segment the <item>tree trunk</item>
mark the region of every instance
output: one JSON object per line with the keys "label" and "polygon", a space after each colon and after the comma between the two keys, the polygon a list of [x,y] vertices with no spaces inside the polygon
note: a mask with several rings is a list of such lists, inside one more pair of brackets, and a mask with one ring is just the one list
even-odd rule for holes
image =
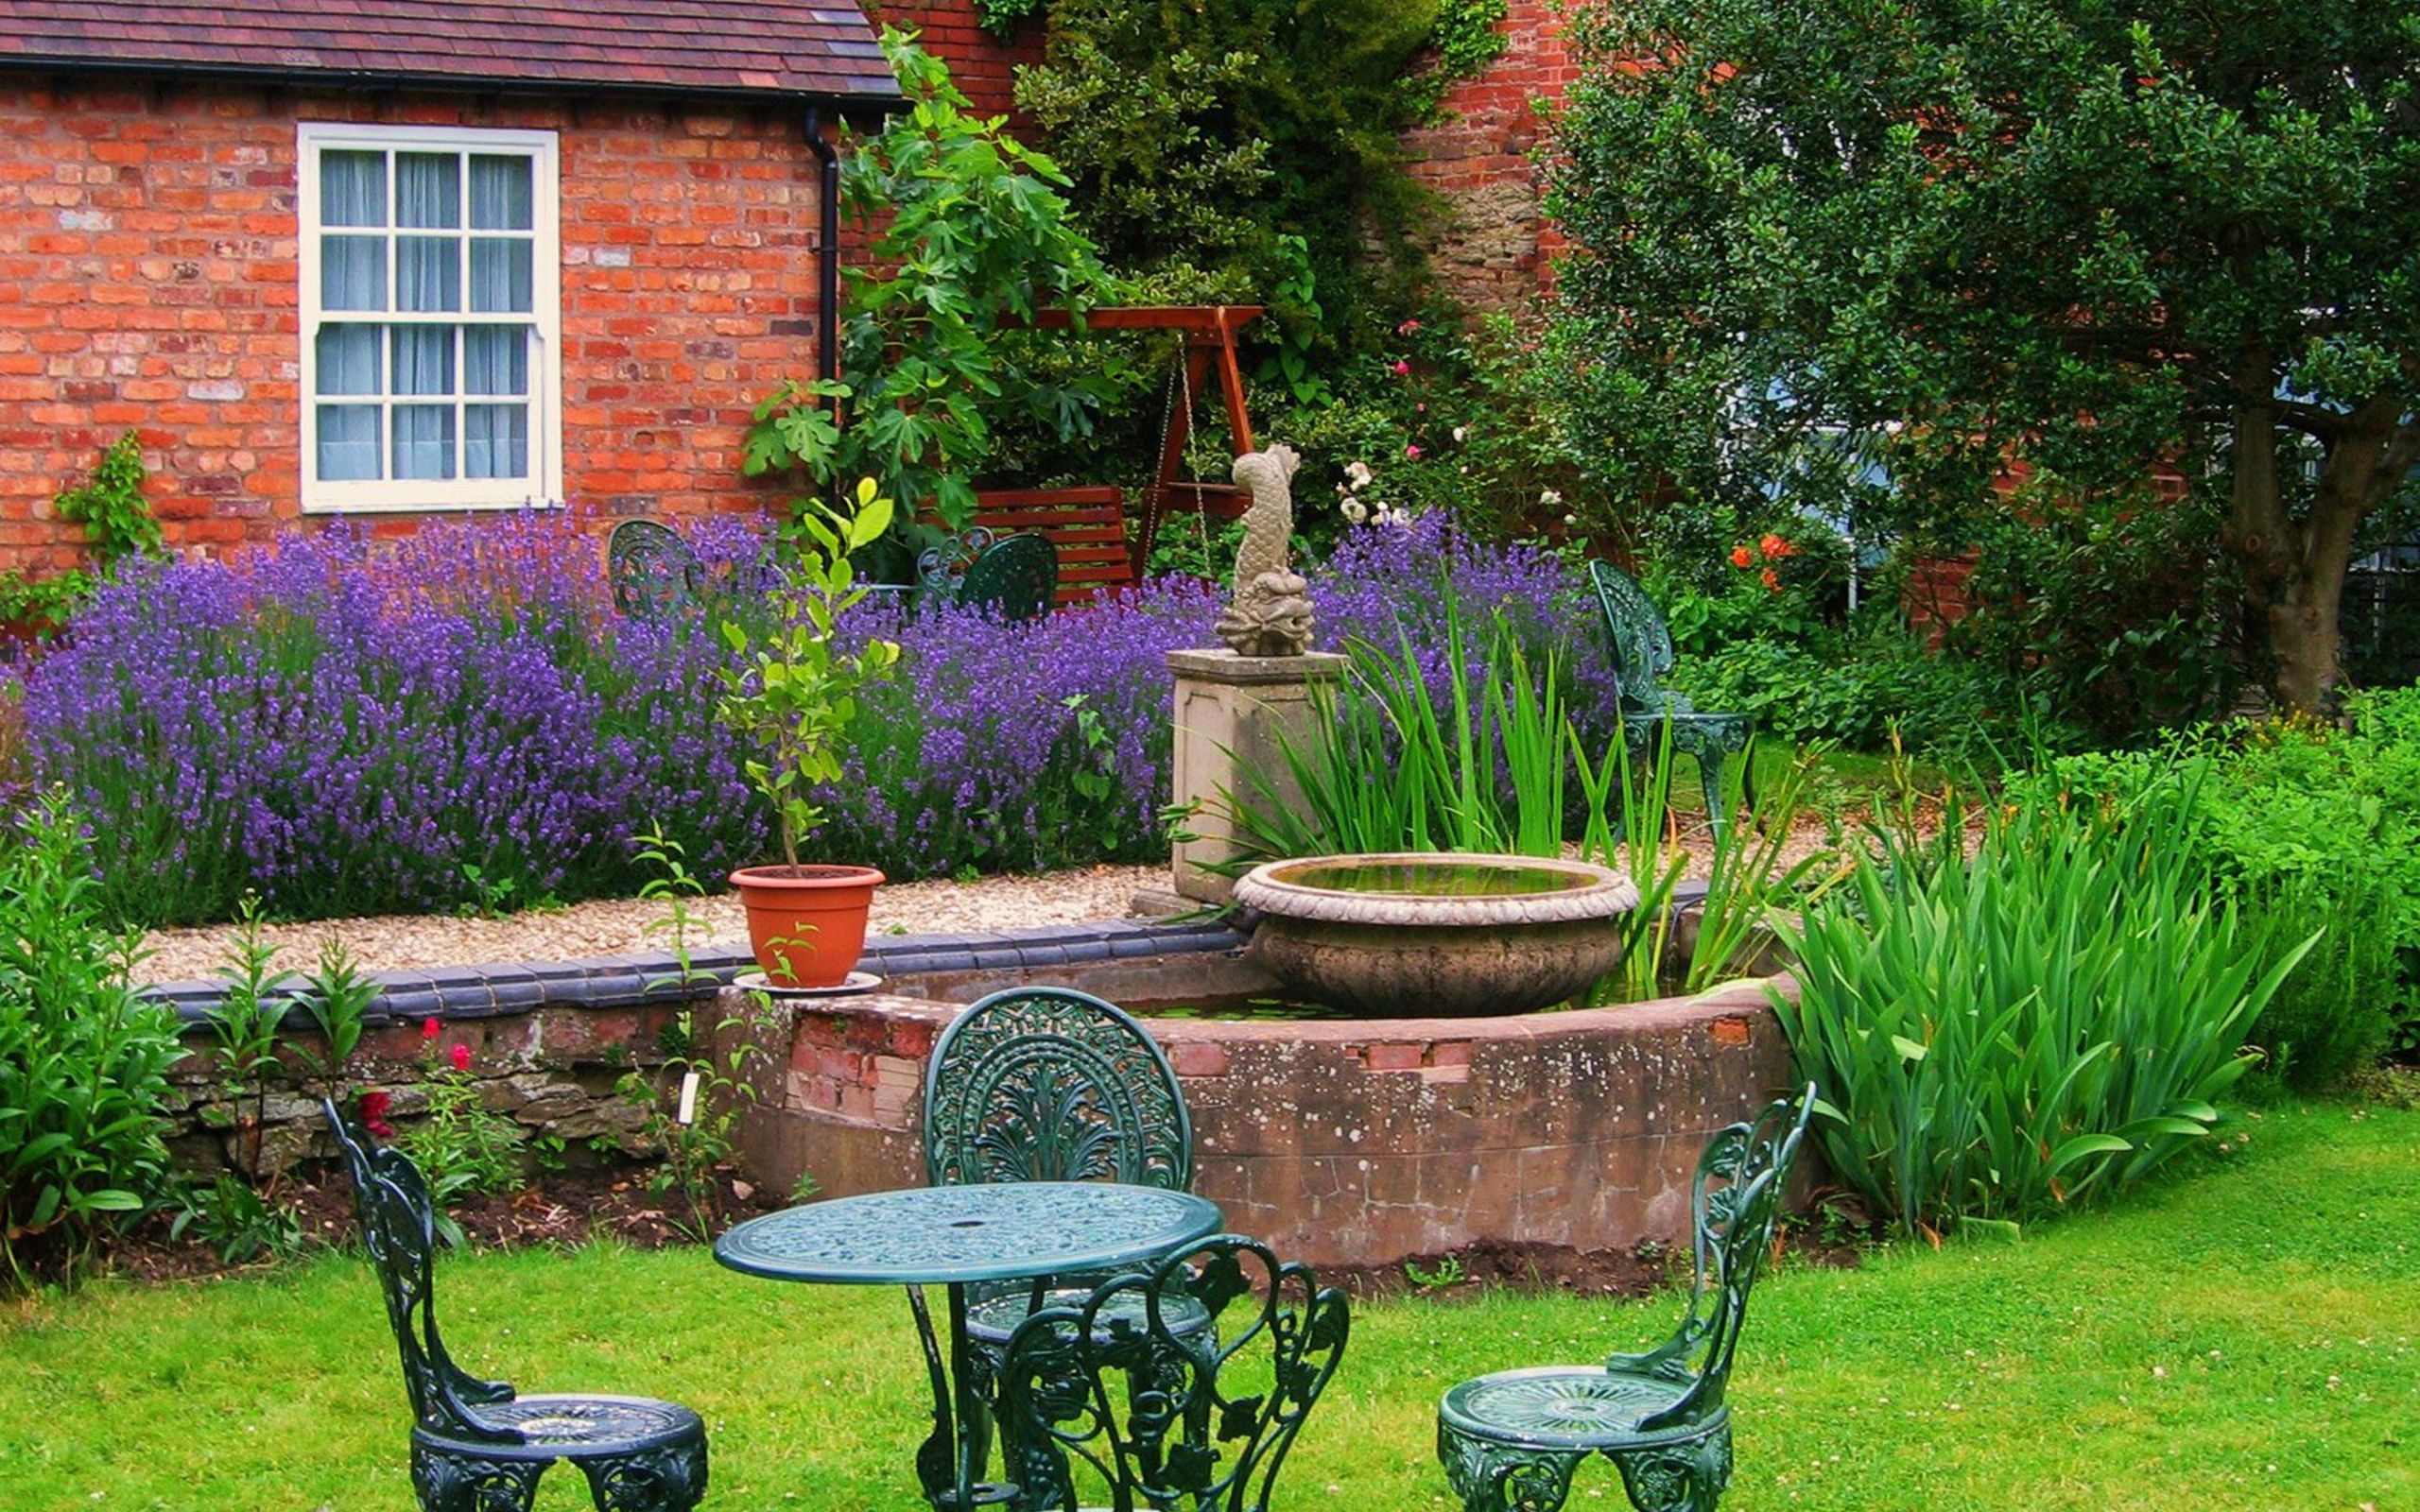
{"label": "tree trunk", "polygon": [[2343,415],[2321,436],[2326,457],[2307,519],[2294,521],[2284,504],[2278,472],[2277,432],[2280,411],[2265,353],[2254,353],[2240,367],[2233,416],[2231,507],[2221,541],[2244,571],[2247,627],[2266,643],[2273,656],[2272,691],[2284,707],[2321,713],[2338,682],[2342,593],[2360,521],[2385,501],[2411,467],[2420,434],[2401,424],[2401,404],[2395,396],[2380,396]]}

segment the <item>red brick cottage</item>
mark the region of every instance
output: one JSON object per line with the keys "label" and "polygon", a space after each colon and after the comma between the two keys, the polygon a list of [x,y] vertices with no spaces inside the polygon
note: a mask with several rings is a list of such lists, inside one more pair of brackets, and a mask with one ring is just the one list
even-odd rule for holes
{"label": "red brick cottage", "polygon": [[685,0],[339,0],[305,7],[263,0],[0,0],[0,565],[44,573],[75,561],[80,532],[53,519],[50,497],[128,428],[140,430],[169,542],[188,547],[239,542],[304,517],[367,513],[401,528],[430,512],[562,503],[608,516],[758,508],[735,466],[752,404],[780,379],[815,367],[832,296],[824,129],[838,112],[876,112],[897,102],[871,26],[851,5],[775,0],[740,8]]}

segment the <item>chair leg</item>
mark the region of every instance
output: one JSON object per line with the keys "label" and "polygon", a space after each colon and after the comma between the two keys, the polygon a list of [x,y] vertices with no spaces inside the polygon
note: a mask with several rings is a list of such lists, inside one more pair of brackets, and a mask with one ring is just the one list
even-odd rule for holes
{"label": "chair leg", "polygon": [[1725,832],[1730,821],[1724,807],[1722,776],[1725,764],[1725,753],[1708,746],[1696,752],[1711,832],[1718,840]]}
{"label": "chair leg", "polygon": [[1640,1450],[1604,1452],[1620,1471],[1627,1493],[1640,1512],[1715,1512],[1732,1471],[1732,1445],[1726,1421],[1703,1436],[1689,1441]]}
{"label": "chair leg", "polygon": [[707,1445],[701,1437],[693,1442],[672,1444],[620,1456],[580,1461],[597,1512],[690,1512],[702,1500],[708,1485]]}
{"label": "chair leg", "polygon": [[411,1478],[423,1512],[529,1512],[539,1481],[549,1461],[489,1460],[415,1443],[411,1455]]}
{"label": "chair leg", "polygon": [[1573,1469],[1587,1452],[1513,1447],[1461,1435],[1440,1422],[1438,1452],[1451,1487],[1466,1512],[1558,1512],[1567,1499]]}

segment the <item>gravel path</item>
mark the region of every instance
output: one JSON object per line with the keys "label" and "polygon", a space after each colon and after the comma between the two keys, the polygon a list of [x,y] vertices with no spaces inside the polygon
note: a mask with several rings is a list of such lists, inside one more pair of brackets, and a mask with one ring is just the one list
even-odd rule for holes
{"label": "gravel path", "polygon": [[[647,926],[663,916],[663,904],[644,900],[603,900],[493,919],[437,916],[389,916],[268,925],[262,933],[280,949],[277,965],[299,971],[311,967],[323,936],[341,936],[364,971],[527,960],[559,960],[666,947]],[[991,876],[968,884],[943,880],[884,885],[875,894],[870,927],[873,934],[978,932],[1128,917],[1138,890],[1167,887],[1167,868],[1162,866],[1097,866],[1036,875]],[[210,978],[228,954],[233,929],[216,926],[156,930],[146,940],[151,954],[133,972],[138,983]],[[706,923],[693,942],[747,943],[744,917],[735,894],[697,900],[693,906]],[[1802,821],[1784,847],[1783,868],[1827,848],[1824,826],[1811,818]],[[1691,852],[1685,875],[1703,879],[1709,859],[1703,831],[1683,835]]]}
{"label": "gravel path", "polygon": [[[323,936],[341,936],[362,969],[371,971],[522,960],[559,960],[666,947],[647,926],[664,914],[662,903],[640,900],[598,900],[556,909],[489,919],[433,916],[391,916],[265,926],[264,936],[280,947],[279,966],[301,971],[312,966]],[[870,927],[873,934],[974,932],[1125,917],[1139,888],[1166,885],[1166,866],[1103,866],[1032,876],[994,876],[965,884],[943,880],[886,885],[876,890]],[[156,930],[146,940],[152,954],[133,973],[139,982],[162,982],[210,977],[226,956],[233,930],[217,926]],[[744,916],[735,894],[698,899],[692,906],[705,920],[704,935],[692,940],[747,944]]]}

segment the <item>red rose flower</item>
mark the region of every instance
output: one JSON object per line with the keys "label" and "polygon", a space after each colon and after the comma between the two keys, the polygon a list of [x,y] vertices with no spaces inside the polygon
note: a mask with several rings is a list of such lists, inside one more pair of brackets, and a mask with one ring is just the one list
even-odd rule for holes
{"label": "red rose flower", "polygon": [[439,1038],[442,1031],[441,1023],[437,1018],[432,1017],[423,1022],[422,1038],[425,1040],[433,1040]]}
{"label": "red rose flower", "polygon": [[[1777,593],[1781,590],[1781,584],[1776,572],[1769,566],[1760,573],[1760,581],[1771,591]],[[458,1050],[465,1047],[457,1046]]]}
{"label": "red rose flower", "polygon": [[1759,542],[1759,549],[1767,558],[1786,558],[1795,553],[1795,547],[1786,540],[1776,534],[1769,533],[1762,537]]}
{"label": "red rose flower", "polygon": [[1753,565],[1754,558],[1749,547],[1742,545],[1734,548],[1730,554],[1729,560],[1736,568],[1746,569]]}
{"label": "red rose flower", "polygon": [[451,1058],[454,1069],[458,1072],[469,1072],[472,1062],[472,1052],[467,1043],[458,1042],[451,1047]]}
{"label": "red rose flower", "polygon": [[386,1119],[391,1104],[390,1094],[383,1091],[366,1090],[360,1093],[358,1108],[363,1126],[371,1134],[381,1141],[390,1141],[393,1137],[393,1129]]}

